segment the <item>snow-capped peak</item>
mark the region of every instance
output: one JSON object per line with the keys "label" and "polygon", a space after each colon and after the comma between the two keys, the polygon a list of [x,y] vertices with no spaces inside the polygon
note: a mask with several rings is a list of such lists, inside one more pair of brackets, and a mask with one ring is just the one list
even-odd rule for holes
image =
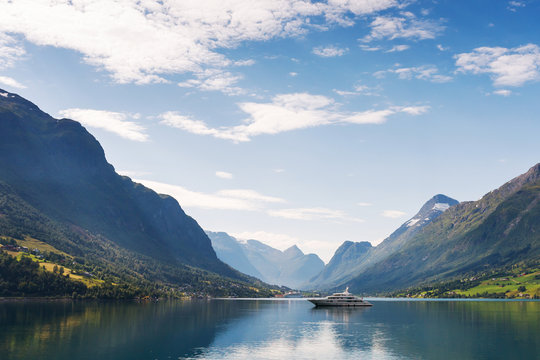
{"label": "snow-capped peak", "polygon": [[445,203],[436,203],[433,207],[432,209],[435,210],[443,212],[447,210],[450,206],[449,204]]}

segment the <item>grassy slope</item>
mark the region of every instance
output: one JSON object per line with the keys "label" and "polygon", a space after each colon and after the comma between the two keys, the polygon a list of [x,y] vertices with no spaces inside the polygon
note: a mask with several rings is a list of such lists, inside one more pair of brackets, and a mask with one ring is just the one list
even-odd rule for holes
{"label": "grassy slope", "polygon": [[55,262],[60,266],[71,269],[75,268],[79,273],[88,272],[94,274],[97,280],[110,283],[127,284],[148,293],[171,293],[180,295],[249,296],[269,296],[273,293],[266,285],[252,278],[245,277],[246,281],[226,278],[203,270],[186,266],[173,266],[120,247],[107,239],[74,226],[69,226],[53,220],[38,211],[15,194],[4,184],[0,183],[0,237],[16,239],[20,245],[47,251],[65,257],[64,262]]}
{"label": "grassy slope", "polygon": [[533,260],[503,267],[486,270],[482,272],[464,274],[451,280],[414,287],[390,293],[386,293],[387,296],[400,297],[427,298],[495,298],[540,299],[540,261]]}

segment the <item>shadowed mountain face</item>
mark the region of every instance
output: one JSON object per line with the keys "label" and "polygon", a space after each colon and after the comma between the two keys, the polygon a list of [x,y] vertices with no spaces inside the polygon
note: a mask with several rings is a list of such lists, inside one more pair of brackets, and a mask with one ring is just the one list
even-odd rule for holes
{"label": "shadowed mountain face", "polygon": [[[0,228],[3,232],[17,228],[18,234],[0,234],[24,236],[31,232],[36,236],[41,232],[51,232],[53,223],[64,235],[50,236],[60,249],[71,250],[86,248],[104,249],[110,245],[170,266],[180,266],[189,265],[232,277],[245,278],[218,259],[207,236],[194,219],[186,215],[176,200],[169,196],[159,194],[116,173],[113,167],[106,161],[103,149],[93,136],[77,122],[67,119],[55,119],[43,112],[35,105],[17,95],[0,90],[0,190],[6,201],[0,209]],[[14,220],[17,215],[5,206],[8,200],[50,224],[38,230],[36,222],[28,221],[25,226]]]}
{"label": "shadowed mountain face", "polygon": [[421,229],[409,240],[388,256],[366,268],[354,278],[346,282],[354,291],[383,291],[399,289],[423,283],[449,279],[455,276],[469,272],[476,272],[491,268],[509,265],[525,260],[532,260],[540,258],[540,164],[537,164],[526,173],[513,179],[497,189],[487,194],[478,201],[461,203],[450,208],[436,219]]}
{"label": "shadowed mountain face", "polygon": [[303,287],[317,289],[333,288],[341,284],[345,286],[347,282],[357,276],[368,267],[396,252],[419,232],[424,227],[433,221],[445,211],[459,202],[442,194],[437,194],[425,203],[416,215],[402,225],[380,244],[376,247],[372,247],[370,243],[366,242],[354,242],[346,241],[338,249],[331,260],[321,273],[312,279]]}
{"label": "shadowed mountain face", "polygon": [[298,288],[310,278],[319,273],[324,268],[324,263],[316,254],[309,254],[305,255],[297,246],[293,246],[283,251],[271,247],[256,240],[249,240],[245,242],[241,242],[234,238],[223,232],[208,232],[207,233],[219,258],[234,268],[249,275],[256,277],[268,283],[282,285],[294,288]]}

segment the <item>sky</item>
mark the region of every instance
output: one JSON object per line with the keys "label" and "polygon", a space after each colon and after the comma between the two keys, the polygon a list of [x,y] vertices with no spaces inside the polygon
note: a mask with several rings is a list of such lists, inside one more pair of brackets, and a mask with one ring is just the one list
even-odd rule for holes
{"label": "sky", "polygon": [[223,231],[242,239],[257,239],[282,250],[296,244],[306,253],[317,253],[326,263],[343,241],[368,241],[376,245],[415,214],[426,201],[439,192],[461,201],[475,200],[540,162],[540,0],[336,0],[318,1],[296,0],[15,0],[0,0],[0,88],[29,99],[50,115],[78,120],[102,143],[107,159],[117,171],[159,192],[175,196],[184,210],[206,230]]}

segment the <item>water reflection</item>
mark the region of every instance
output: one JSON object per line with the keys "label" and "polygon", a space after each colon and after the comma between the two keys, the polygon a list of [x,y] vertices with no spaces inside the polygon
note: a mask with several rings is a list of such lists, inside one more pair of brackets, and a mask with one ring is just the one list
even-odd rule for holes
{"label": "water reflection", "polygon": [[199,302],[135,303],[42,302],[20,303],[0,303],[0,353],[3,359],[268,359],[292,358],[297,359],[424,359],[447,358],[472,359],[533,358],[540,353],[540,302],[400,302],[377,301],[371,308],[314,308],[306,301],[248,301],[215,300]]}

